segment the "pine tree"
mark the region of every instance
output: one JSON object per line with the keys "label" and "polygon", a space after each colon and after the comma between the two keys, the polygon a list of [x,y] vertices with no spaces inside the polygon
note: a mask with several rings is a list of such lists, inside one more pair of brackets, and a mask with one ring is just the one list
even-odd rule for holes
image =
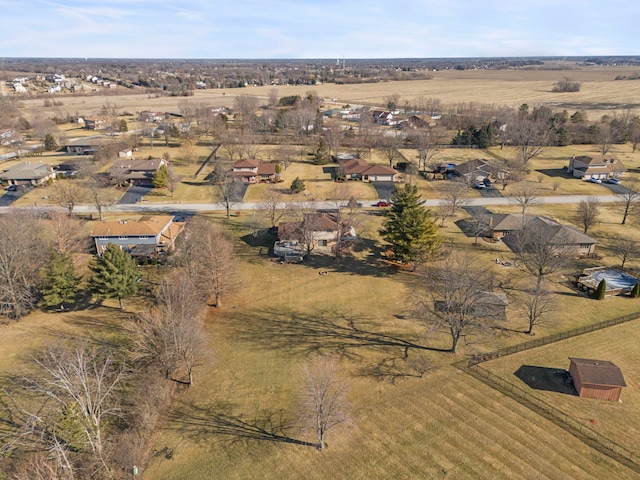
{"label": "pine tree", "polygon": [[169,174],[166,164],[162,164],[155,173],[152,180],[154,187],[158,188],[162,188],[166,186],[168,182],[169,178]]}
{"label": "pine tree", "polygon": [[78,289],[79,279],[75,274],[71,259],[65,255],[61,255],[56,252],[52,252],[50,261],[44,271],[44,282],[41,290],[42,298],[38,305],[43,309],[61,306],[63,309],[65,304],[74,302]]}
{"label": "pine tree", "polygon": [[639,298],[640,296],[640,282],[635,284],[630,293],[630,296],[633,298]]}
{"label": "pine tree", "polygon": [[414,267],[418,264],[423,263],[430,259],[437,251],[442,240],[437,232],[437,228],[430,211],[421,206],[422,200],[417,191],[417,187],[411,184],[407,184],[395,191],[392,197],[393,204],[387,213],[380,233],[385,241],[390,243],[395,258],[404,263],[413,263]]}
{"label": "pine tree", "polygon": [[606,288],[607,288],[606,284],[606,280],[603,278],[598,285],[598,286],[594,294],[594,298],[601,300],[605,298]]}
{"label": "pine tree", "polygon": [[49,133],[47,133],[44,138],[43,146],[46,151],[52,151],[57,149],[58,147],[57,143],[53,135]]}
{"label": "pine tree", "polygon": [[96,260],[91,267],[93,275],[90,279],[89,286],[91,291],[99,298],[117,298],[120,303],[120,308],[124,310],[123,299],[131,296],[137,292],[137,286],[138,275],[136,262],[124,251],[120,249],[117,245],[109,244],[101,257]]}
{"label": "pine tree", "polygon": [[321,137],[317,148],[314,154],[314,163],[320,165],[324,165],[330,162],[330,158],[329,149],[323,137]]}
{"label": "pine tree", "polygon": [[292,182],[290,189],[291,189],[293,193],[299,193],[305,190],[305,185],[303,180],[302,180],[298,177],[296,177]]}

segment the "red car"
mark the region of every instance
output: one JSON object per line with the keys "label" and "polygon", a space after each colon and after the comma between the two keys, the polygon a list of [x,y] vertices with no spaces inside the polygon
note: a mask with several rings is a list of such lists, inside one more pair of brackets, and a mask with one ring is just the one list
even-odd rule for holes
{"label": "red car", "polygon": [[374,206],[379,207],[390,207],[391,205],[391,203],[385,200],[381,200],[374,204]]}

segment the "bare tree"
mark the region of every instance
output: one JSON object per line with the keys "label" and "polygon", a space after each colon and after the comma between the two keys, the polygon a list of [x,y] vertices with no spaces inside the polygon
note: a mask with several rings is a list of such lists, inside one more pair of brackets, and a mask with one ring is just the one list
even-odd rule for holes
{"label": "bare tree", "polygon": [[[133,359],[144,364],[155,363],[162,369],[165,378],[191,386],[194,384],[193,371],[204,354],[206,343],[206,336],[201,318],[201,312],[206,300],[202,295],[202,291],[185,272],[179,270],[173,274],[162,280],[154,295],[154,307],[138,315],[127,327],[131,334],[131,355]],[[181,374],[186,376],[187,380],[179,379]]]}
{"label": "bare tree", "polygon": [[287,197],[280,192],[275,186],[269,186],[263,198],[262,207],[262,211],[268,220],[271,227],[276,227],[282,217],[286,215],[290,209],[291,204],[285,200]]}
{"label": "bare tree", "polygon": [[61,256],[67,256],[77,253],[85,253],[89,251],[90,239],[86,234],[84,230],[84,222],[76,218],[67,215],[60,211],[56,211],[49,214],[48,240],[53,250]]}
{"label": "bare tree", "polygon": [[420,305],[420,321],[427,324],[431,328],[447,331],[451,338],[451,344],[450,351],[455,353],[460,340],[477,334],[491,325],[493,319],[486,314],[482,301],[483,296],[492,289],[492,274],[486,267],[482,267],[474,263],[470,255],[462,255],[451,252],[445,254],[440,261],[428,267],[425,271],[417,297]]}
{"label": "bare tree", "polygon": [[[459,209],[469,204],[469,198],[467,197],[469,190],[468,185],[462,182],[454,181],[452,182],[448,182],[442,194],[440,204],[447,213],[447,216],[454,217]],[[442,222],[444,225],[444,217]]]}
{"label": "bare tree", "polygon": [[526,166],[520,161],[517,160],[508,162],[506,166],[504,167],[496,163],[492,165],[492,173],[497,183],[501,184],[503,191],[510,184],[522,181],[526,175]]}
{"label": "bare tree", "polygon": [[635,259],[640,253],[640,246],[638,241],[626,238],[616,236],[612,238],[610,248],[612,252],[621,262],[621,268],[623,268],[628,260]]}
{"label": "bare tree", "polygon": [[511,196],[511,200],[514,204],[518,205],[521,209],[521,213],[524,214],[526,213],[526,209],[534,205],[541,203],[541,199],[537,188],[531,185],[527,184],[523,184],[514,188]]}
{"label": "bare tree", "polygon": [[207,292],[207,296],[214,296],[215,307],[222,307],[222,296],[239,287],[239,267],[237,262],[232,239],[228,236],[224,230],[205,219],[195,218],[187,227],[180,250],[181,261],[195,285]]}
{"label": "bare tree", "polygon": [[378,149],[382,154],[389,162],[389,166],[392,168],[394,160],[400,157],[398,150],[400,143],[399,139],[393,136],[386,136],[381,138],[378,142]]}
{"label": "bare tree", "polygon": [[81,184],[73,180],[64,180],[59,182],[55,190],[52,195],[52,199],[54,202],[67,210],[69,216],[71,216],[76,205],[82,202],[87,197],[87,193]]}
{"label": "bare tree", "polygon": [[345,381],[341,379],[337,367],[337,363],[333,358],[318,356],[306,363],[303,368],[304,381],[301,393],[300,404],[300,416],[304,426],[315,431],[317,450],[323,450],[327,433],[338,425],[344,423],[349,419],[347,401],[347,386]]}
{"label": "bare tree", "polygon": [[577,220],[583,229],[585,235],[591,227],[595,226],[598,222],[598,218],[600,214],[600,201],[595,197],[588,197],[587,199],[580,201],[576,213]]}
{"label": "bare tree", "polygon": [[619,131],[614,124],[605,117],[600,123],[596,125],[595,139],[599,147],[599,150],[602,155],[606,155],[614,144],[618,141],[619,135]]}
{"label": "bare tree", "polygon": [[[121,416],[120,401],[126,375],[126,369],[124,363],[118,360],[114,353],[101,348],[89,346],[86,342],[79,342],[70,347],[64,346],[49,349],[45,354],[34,360],[37,370],[23,377],[22,382],[32,394],[41,399],[40,408],[30,414],[31,422],[44,422],[48,428],[52,426],[61,433],[65,427],[75,432],[74,441],[60,447],[66,449],[77,448],[89,450],[105,472],[110,476],[110,469],[106,461],[105,450],[107,421]],[[45,448],[51,448],[60,438],[57,434],[40,439],[48,442]],[[67,418],[67,425],[63,425],[61,418]]]}
{"label": "bare tree", "polygon": [[272,88],[269,90],[268,97],[268,103],[269,107],[275,107],[278,105],[279,99],[279,92],[277,88]]}
{"label": "bare tree", "polygon": [[547,147],[552,144],[552,136],[548,124],[542,119],[537,119],[530,115],[519,114],[514,117],[507,127],[507,133],[513,145],[518,148],[519,158],[525,166],[529,160],[542,154]]}
{"label": "bare tree", "polygon": [[180,153],[180,157],[184,164],[189,165],[195,163],[198,158],[196,148],[196,141],[190,134],[186,134],[183,138],[181,142]]}
{"label": "bare tree", "polygon": [[234,111],[236,112],[237,122],[241,130],[252,130],[255,124],[255,113],[259,106],[259,102],[258,98],[252,95],[248,95],[239,95],[234,98]]}
{"label": "bare tree", "polygon": [[41,220],[29,213],[16,211],[0,216],[0,315],[11,318],[18,319],[28,313],[30,309],[34,307],[37,297],[37,288],[40,282],[40,270],[47,262],[48,254],[44,238],[41,234],[42,229]]}
{"label": "bare tree", "polygon": [[103,214],[105,209],[113,205],[116,201],[114,194],[107,188],[109,184],[109,179],[107,176],[96,173],[90,173],[88,172],[85,184],[88,195],[92,201],[98,212],[99,220],[103,222]]}
{"label": "bare tree", "polygon": [[640,201],[640,182],[634,178],[629,178],[625,183],[625,188],[624,192],[618,195],[623,212],[623,217],[621,224],[625,224],[629,214],[635,211]]}
{"label": "bare tree", "polygon": [[286,144],[280,144],[276,151],[275,155],[277,160],[284,166],[285,170],[290,166],[293,160],[295,154],[292,147]]}
{"label": "bare tree", "polygon": [[409,134],[408,139],[418,152],[418,169],[421,171],[426,171],[432,163],[434,157],[439,152],[442,133],[440,129],[420,128]]}
{"label": "bare tree", "polygon": [[528,326],[524,333],[531,335],[535,326],[546,325],[550,324],[553,319],[553,315],[557,310],[557,306],[552,292],[547,288],[546,281],[536,282],[516,296],[516,303],[527,320]]}

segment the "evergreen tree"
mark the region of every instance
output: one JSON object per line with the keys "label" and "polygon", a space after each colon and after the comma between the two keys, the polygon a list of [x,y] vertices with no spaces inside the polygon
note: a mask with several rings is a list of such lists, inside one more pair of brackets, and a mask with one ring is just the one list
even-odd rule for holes
{"label": "evergreen tree", "polygon": [[305,190],[305,185],[303,180],[302,180],[298,177],[296,177],[292,182],[290,189],[291,189],[293,193],[299,193]]}
{"label": "evergreen tree", "polygon": [[436,253],[441,242],[441,238],[437,233],[437,228],[430,211],[421,206],[422,200],[417,191],[417,187],[412,184],[406,184],[398,189],[392,196],[393,206],[388,210],[380,233],[384,239],[391,244],[395,258],[405,263],[413,263],[414,267],[418,264],[425,262]]}
{"label": "evergreen tree", "polygon": [[324,165],[330,162],[330,158],[329,149],[324,139],[321,136],[318,146],[315,151],[314,156],[314,163],[320,165]]}
{"label": "evergreen tree", "polygon": [[65,255],[61,255],[56,252],[52,252],[50,261],[44,271],[44,282],[41,290],[42,298],[38,305],[43,309],[61,306],[63,309],[65,304],[74,302],[78,289],[79,279],[75,274],[71,259]]}
{"label": "evergreen tree", "polygon": [[56,150],[58,147],[57,143],[55,139],[52,134],[48,133],[47,133],[44,138],[44,143],[43,141],[44,148],[45,150],[50,151]]}
{"label": "evergreen tree", "polygon": [[601,300],[605,298],[606,288],[607,288],[606,284],[606,280],[603,278],[598,285],[598,286],[594,294],[594,298]]}
{"label": "evergreen tree", "polygon": [[635,284],[630,293],[630,296],[633,298],[639,298],[640,296],[640,282]]}
{"label": "evergreen tree", "polygon": [[92,276],[89,283],[90,290],[99,298],[117,298],[120,303],[120,308],[124,310],[123,299],[131,296],[137,292],[137,283],[138,275],[136,263],[129,254],[119,248],[117,245],[109,244],[104,253],[91,266]]}
{"label": "evergreen tree", "polygon": [[121,119],[118,126],[118,130],[121,132],[128,132],[128,127],[127,123],[125,119]]}
{"label": "evergreen tree", "polygon": [[168,182],[169,178],[169,172],[166,165],[162,164],[155,173],[153,177],[153,183],[154,187],[158,188],[162,188],[166,186]]}

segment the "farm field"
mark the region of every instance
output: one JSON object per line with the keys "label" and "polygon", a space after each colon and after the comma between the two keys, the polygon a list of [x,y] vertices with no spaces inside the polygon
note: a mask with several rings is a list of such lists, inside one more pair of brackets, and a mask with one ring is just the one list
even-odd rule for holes
{"label": "farm field", "polygon": [[[637,407],[640,396],[637,379],[639,374],[640,358],[637,346],[638,342],[638,322],[637,320],[520,353],[483,363],[482,366],[504,379],[526,389],[528,393],[550,404],[578,421],[585,426],[601,434],[638,455],[640,451],[637,441],[637,436],[640,429],[640,413]],[[628,388],[623,388],[621,402],[601,401],[553,391],[553,386],[547,385],[548,390],[530,388],[514,374],[521,366],[528,366],[568,370],[570,357],[586,358],[611,361],[621,368]]]}
{"label": "farm field", "polygon": [[[558,427],[449,365],[468,353],[492,350],[498,346],[518,343],[530,337],[512,334],[464,346],[458,356],[428,349],[447,347],[448,337],[437,332],[426,332],[411,320],[413,308],[410,300],[413,275],[382,265],[373,238],[367,235],[355,258],[338,264],[319,255],[303,265],[281,265],[260,254],[259,246],[240,241],[243,277],[252,281],[226,302],[227,309],[210,311],[207,321],[213,360],[206,360],[196,372],[196,386],[178,399],[155,443],[155,450],[172,449],[173,458],[155,457],[143,477],[151,479],[203,478],[301,478],[473,478],[635,478],[631,472],[598,454]],[[335,354],[350,385],[351,421],[329,433],[327,449],[322,452],[297,443],[313,439],[295,428],[296,389],[301,377],[300,364],[315,353]],[[637,310],[637,303],[620,297],[598,303],[558,285],[565,301],[560,313],[561,323],[537,331],[542,335]],[[477,261],[492,263],[499,278],[505,280],[518,272],[495,266],[496,250],[480,248]],[[420,378],[410,363],[420,360],[430,363],[432,369]],[[459,249],[472,241],[447,228]],[[380,218],[372,214],[363,235],[376,229]],[[233,219],[237,234],[244,238],[241,218]],[[395,383],[389,382],[390,374],[400,375]],[[403,358],[408,343],[408,361]],[[585,312],[577,317],[571,313],[577,311]]]}

